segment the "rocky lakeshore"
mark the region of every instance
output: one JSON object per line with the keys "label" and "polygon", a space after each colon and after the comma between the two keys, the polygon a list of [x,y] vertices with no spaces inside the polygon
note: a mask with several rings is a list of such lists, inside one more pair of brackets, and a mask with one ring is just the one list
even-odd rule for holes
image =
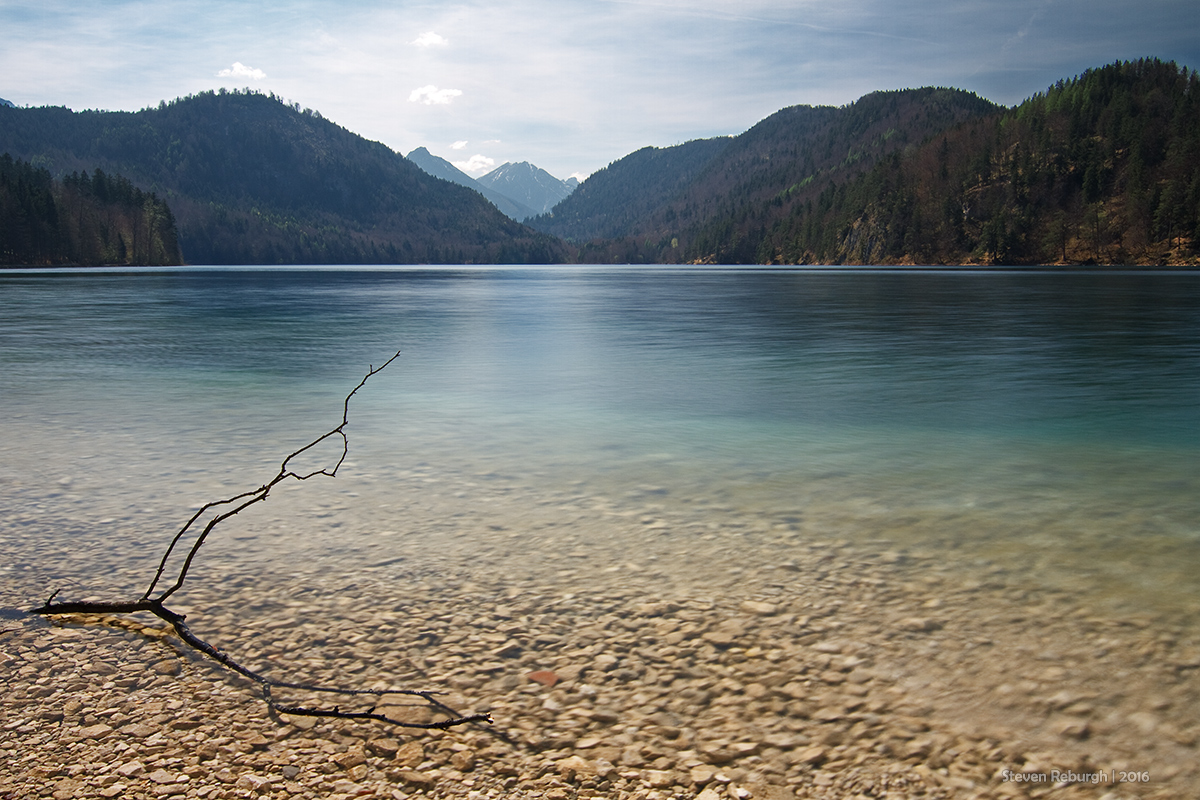
{"label": "rocky lakeshore", "polygon": [[[746,487],[712,485],[687,494],[666,486],[556,480],[552,474],[510,475],[474,464],[446,462],[372,474],[349,464],[345,482],[286,487],[269,508],[225,525],[203,551],[175,604],[197,633],[250,666],[280,680],[354,687],[445,690],[444,702],[462,712],[490,711],[497,722],[430,733],[377,724],[269,716],[256,688],[190,653],[154,617],[45,619],[21,613],[61,586],[68,600],[136,597],[162,550],[153,530],[172,530],[175,494],[144,507],[103,500],[102,480],[9,481],[0,540],[10,561],[0,584],[0,712],[0,797],[350,798],[361,797],[744,799],[927,797],[1188,797],[1196,783],[1200,711],[1200,645],[1194,615],[1109,597],[1097,576],[1061,581],[1039,572],[1043,551],[1013,551],[999,563],[967,548],[992,521],[987,514],[888,508],[886,501],[839,496],[817,482],[792,510],[769,508]],[[428,712],[393,694],[382,705],[398,719],[426,720]]]}
{"label": "rocky lakeshore", "polygon": [[[1196,796],[1200,722],[1200,474],[1197,287],[1184,275],[1105,273],[476,268],[328,269],[17,275],[1,294],[3,433],[0,437],[0,798],[615,798],[619,800],[1076,797],[1115,800]],[[194,654],[150,614],[109,619],[30,616],[45,600],[127,602],[143,596],[173,535],[196,510],[269,484],[283,459],[311,482],[282,482],[265,502],[215,528],[170,604],[202,638],[279,682],[392,691],[379,706],[398,721],[428,718],[400,690],[440,690],[447,706],[496,720],[433,733],[371,722],[270,715],[256,687]],[[365,708],[340,696],[277,689],[281,703]],[[345,404],[346,392],[399,346],[405,355]]]}
{"label": "rocky lakeshore", "polygon": [[[192,655],[154,619],[43,619],[17,613],[37,600],[30,589],[53,578],[31,568],[4,585],[0,651],[4,688],[0,726],[0,797],[216,798],[373,797],[735,799],[929,797],[1187,797],[1196,784],[1200,712],[1200,645],[1191,626],[1145,615],[1117,615],[997,569],[970,571],[920,549],[815,537],[793,523],[766,525],[729,510],[670,508],[650,490],[622,505],[585,493],[540,499],[508,486],[475,496],[480,515],[454,491],[427,492],[405,512],[422,535],[387,532],[353,520],[354,497],[319,498],[314,509],[351,521],[333,536],[300,535],[265,520],[249,541],[276,556],[242,564],[215,545],[210,566],[198,569],[180,602],[196,632],[277,679],[379,688],[445,689],[447,704],[463,712],[491,711],[497,723],[429,733],[370,723],[269,717],[254,687]],[[38,532],[79,522],[18,514],[9,520],[9,544],[25,535],[27,555],[53,554]],[[100,598],[108,584],[136,580],[130,567],[86,578],[72,590]],[[400,719],[426,720],[429,713],[393,695],[383,705]],[[351,567],[338,559],[349,550],[360,556]]]}

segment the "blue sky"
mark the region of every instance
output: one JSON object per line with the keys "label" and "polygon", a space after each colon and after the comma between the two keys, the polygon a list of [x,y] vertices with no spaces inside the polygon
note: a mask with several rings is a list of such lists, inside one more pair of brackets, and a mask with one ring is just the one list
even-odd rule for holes
{"label": "blue sky", "polygon": [[1194,0],[808,0],[721,2],[714,0],[508,0],[456,3],[289,0],[256,3],[219,0],[0,0],[0,96],[17,104],[134,110],[207,89],[249,86],[309,106],[340,125],[405,153],[420,145],[479,174],[506,161],[530,161],[558,176],[585,175],[645,145],[667,146],[695,138],[739,133],[780,108],[797,104],[845,104],[872,90],[938,85],[967,89],[1000,103],[1012,105],[1058,80],[1115,60],[1154,56],[1200,68],[1200,9]]}

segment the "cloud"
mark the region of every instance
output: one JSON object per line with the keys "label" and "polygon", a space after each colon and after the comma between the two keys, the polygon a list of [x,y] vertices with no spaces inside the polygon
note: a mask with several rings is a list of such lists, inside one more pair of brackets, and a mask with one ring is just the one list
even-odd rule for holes
{"label": "cloud", "polygon": [[[922,0],[910,4],[874,0],[604,0],[592,3],[543,0],[437,3],[349,3],[327,0],[269,4],[283,13],[264,14],[260,4],[222,0],[201,4],[178,0],[0,1],[0,73],[7,81],[3,97],[19,104],[134,110],[213,87],[213,83],[265,86],[315,108],[344,127],[405,152],[422,143],[440,143],[454,159],[489,150],[497,162],[529,160],[555,175],[593,171],[640,148],[741,132],[781,108],[801,103],[841,105],[873,90],[932,85],[957,86],[1009,105],[1090,67],[1149,54],[1200,68],[1200,37],[1180,20],[1195,19],[1196,0]],[[431,88],[403,106],[405,95],[381,104],[379,98],[433,81],[462,91],[462,96]],[[237,54],[259,62],[260,69],[226,60]],[[412,104],[446,105],[417,113]],[[457,151],[447,145],[465,138],[470,142]]]}
{"label": "cloud", "polygon": [[495,160],[491,158],[478,154],[471,156],[470,160],[452,162],[455,167],[468,174],[481,174],[490,171],[495,165]]}
{"label": "cloud", "polygon": [[435,32],[431,31],[420,34],[416,39],[408,43],[419,47],[444,46],[448,45],[448,40]]}
{"label": "cloud", "polygon": [[461,150],[465,148],[468,143],[468,140],[459,140],[450,145],[451,150]]}
{"label": "cloud", "polygon": [[440,89],[433,85],[428,85],[412,91],[409,97],[409,102],[418,102],[428,105],[446,105],[451,103],[453,99],[464,94],[460,89]]}
{"label": "cloud", "polygon": [[234,62],[230,68],[224,69],[217,73],[217,77],[228,78],[246,78],[256,80],[260,80],[267,77],[265,73],[260,69],[248,67],[240,62]]}

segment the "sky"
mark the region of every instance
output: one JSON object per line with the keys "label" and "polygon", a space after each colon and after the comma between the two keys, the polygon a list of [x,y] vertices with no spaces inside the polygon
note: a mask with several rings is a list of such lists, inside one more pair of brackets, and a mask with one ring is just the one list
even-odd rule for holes
{"label": "sky", "polygon": [[961,88],[1007,106],[1016,104],[1057,81],[1117,60],[1152,56],[1200,69],[1200,9],[1194,0],[524,0],[450,3],[307,0],[32,0],[0,0],[0,97],[19,105],[132,111],[205,90],[246,87],[274,93],[403,154],[423,145],[476,177],[506,162],[530,161],[560,178],[585,176],[640,148],[740,133],[781,108],[799,104],[844,105],[872,91],[934,85]]}

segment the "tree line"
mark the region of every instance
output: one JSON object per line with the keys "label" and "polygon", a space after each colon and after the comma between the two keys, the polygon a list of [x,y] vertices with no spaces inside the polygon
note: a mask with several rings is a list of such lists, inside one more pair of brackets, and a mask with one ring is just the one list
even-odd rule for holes
{"label": "tree line", "polygon": [[[844,107],[791,106],[737,136],[638,151],[596,173],[551,213],[528,221],[537,232],[507,219],[475,192],[437,180],[379,143],[367,141],[309,111],[254,92],[207,92],[134,113],[0,108],[0,141],[8,151],[33,163],[5,167],[3,263],[166,263],[179,257],[179,241],[192,263],[538,263],[555,262],[859,264],[1200,264],[1200,79],[1194,71],[1155,58],[1111,64],[1060,82],[1011,109],[959,90],[935,87],[869,94]],[[116,172],[170,199],[171,207],[136,189]]]}
{"label": "tree line", "polygon": [[1200,83],[1195,72],[1153,58],[1109,65],[1058,83],[1010,110],[947,130],[910,152],[897,152],[857,180],[829,185],[764,230],[754,254],[756,261],[789,263],[1040,264],[1196,264],[1200,238]]}
{"label": "tree line", "polygon": [[840,264],[1200,264],[1200,80],[1196,72],[1167,61],[1151,58],[1110,64],[1061,81],[1010,109],[959,90],[935,87],[873,93],[840,108],[797,106],[782,110],[736,137],[700,150],[691,146],[639,151],[596,173],[550,214],[530,221],[534,227],[575,241],[580,262]]}
{"label": "tree line", "polygon": [[[530,221],[534,227],[576,240],[582,261],[755,263],[765,232],[827,186],[853,182],[889,155],[915,147],[929,137],[966,121],[994,114],[1001,108],[967,91],[928,86],[920,89],[873,92],[843,107],[801,105],[782,109],[736,137],[694,142],[668,149],[639,151],[594,174],[548,216]],[[637,209],[635,215],[624,212],[622,207]]]}
{"label": "tree line", "polygon": [[182,263],[174,216],[165,201],[134,186],[128,179],[96,169],[92,173],[75,171],[56,181],[47,169],[16,159],[7,153],[0,157],[0,263],[7,266],[118,265],[136,266],[173,265]]}
{"label": "tree line", "polygon": [[0,145],[16,156],[44,164],[55,175],[97,167],[127,176],[139,186],[168,199],[178,223],[179,239],[188,262],[200,264],[429,263],[553,262],[565,260],[566,250],[556,239],[530,230],[506,217],[476,192],[435,179],[381,143],[365,140],[313,112],[269,94],[222,90],[193,95],[136,112],[74,111],[64,108],[0,108]]}

